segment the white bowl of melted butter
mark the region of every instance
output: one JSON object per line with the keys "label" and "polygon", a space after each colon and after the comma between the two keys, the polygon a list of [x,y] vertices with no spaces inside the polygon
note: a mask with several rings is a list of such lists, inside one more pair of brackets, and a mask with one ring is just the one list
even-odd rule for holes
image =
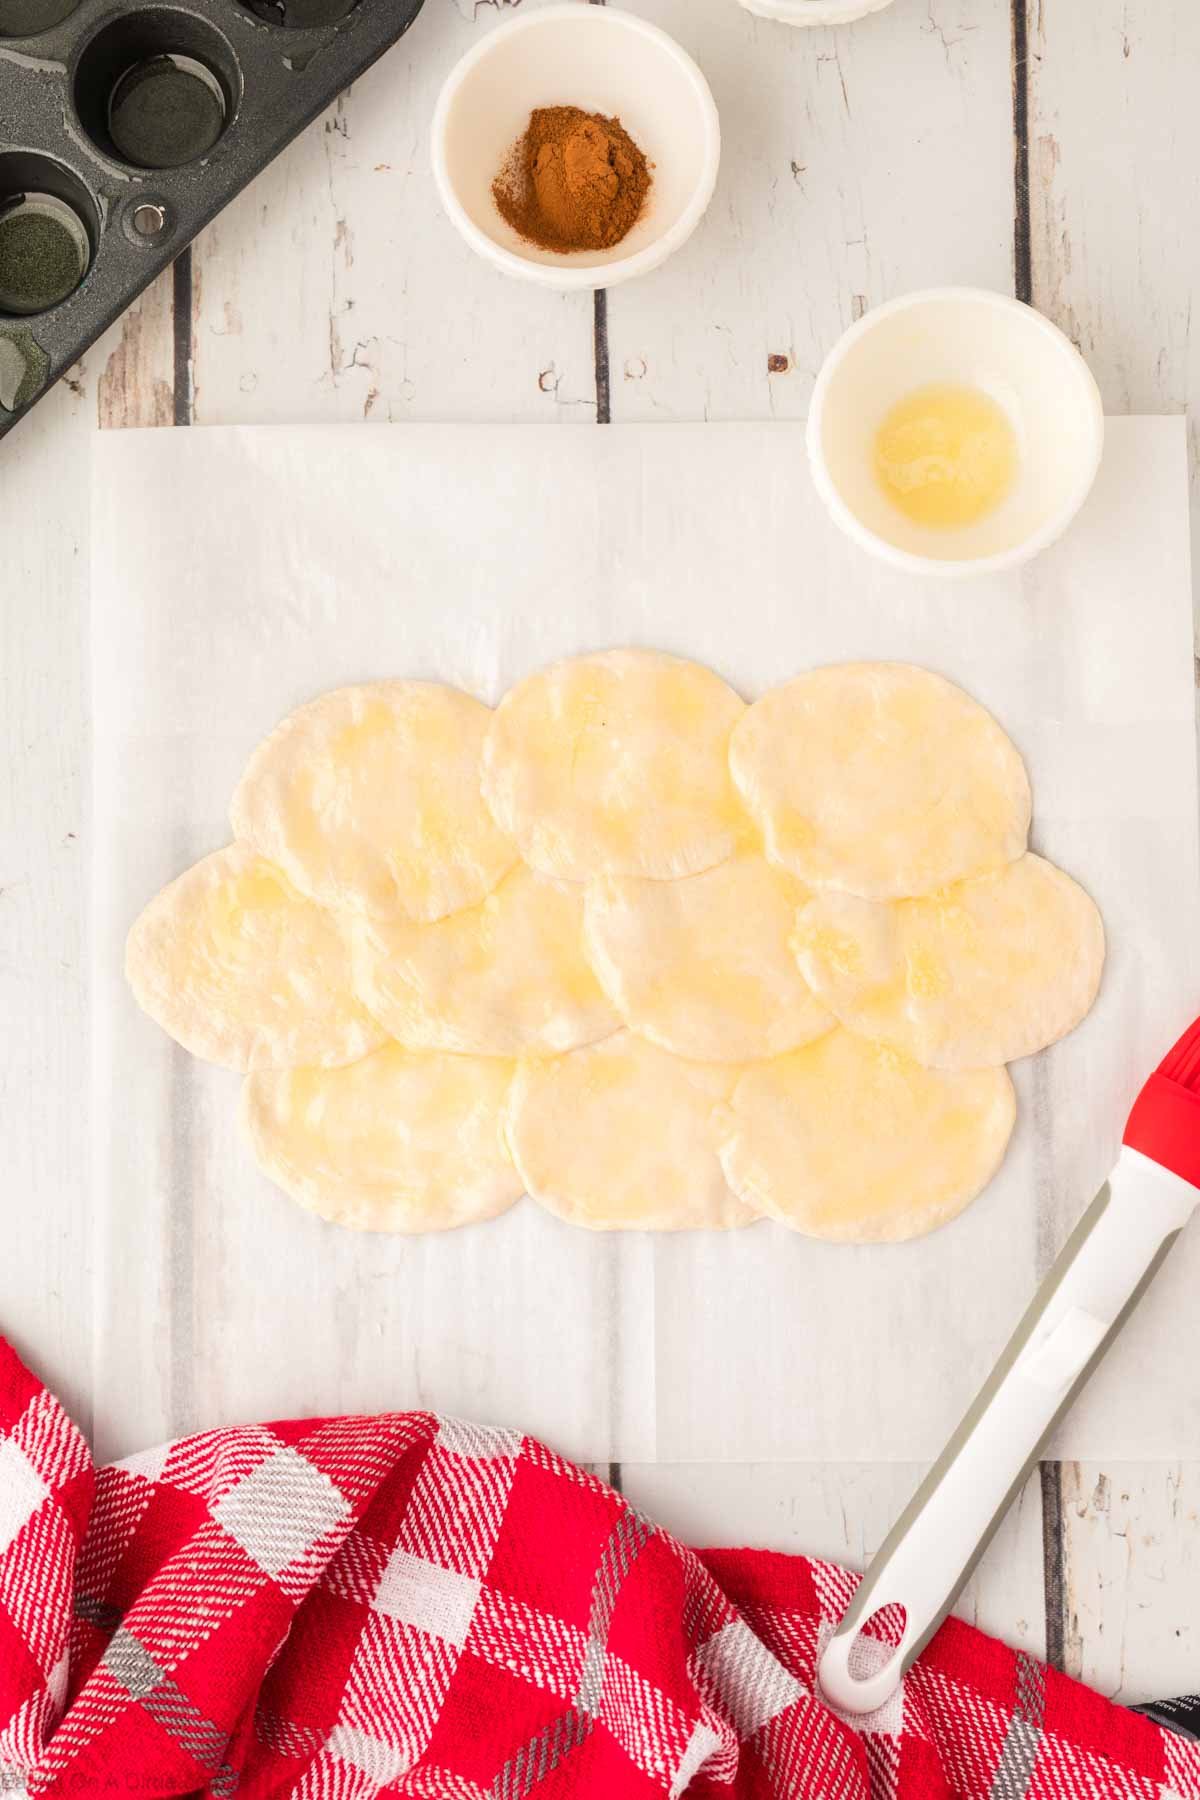
{"label": "white bowl of melted butter", "polygon": [[1061,536],[1080,509],[1095,479],[1103,446],[1103,410],[1097,384],[1081,355],[1052,321],[1013,298],[977,288],[940,288],[906,295],[873,309],[848,330],[829,354],[816,380],[806,439],[815,484],[840,527],[870,552],[909,572],[953,576],[994,572],[1020,565]]}

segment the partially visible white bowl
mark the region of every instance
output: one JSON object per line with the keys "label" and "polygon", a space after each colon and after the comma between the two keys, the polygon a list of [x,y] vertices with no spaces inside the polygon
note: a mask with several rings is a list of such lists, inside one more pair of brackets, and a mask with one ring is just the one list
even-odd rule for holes
{"label": "partially visible white bowl", "polygon": [[893,0],[739,0],[744,9],[757,16],[802,27],[828,26],[851,22],[882,10]]}
{"label": "partially visible white bowl", "polygon": [[[1104,435],[1103,407],[1095,380],[1079,352],[1050,320],[1014,298],[982,289],[940,287],[903,296],[869,311],[841,337],[826,359],[816,382],[808,420],[807,447],[815,484],[837,524],[866,549],[894,566],[916,573],[955,576],[995,572],[1022,564],[1061,536],[1082,506],[1099,467]],[[875,477],[874,439],[885,414],[906,394],[927,385],[944,383],[980,388],[1001,406],[1015,429],[1020,461],[1012,490],[995,509],[969,525],[945,529],[919,525],[894,506]]]}
{"label": "partially visible white bowl", "polygon": [[[580,0],[568,0],[518,15],[488,33],[453,69],[439,96],[432,127],[432,166],[443,205],[462,235],[478,253],[509,274],[564,291],[608,287],[656,268],[690,237],[712,197],[720,161],[720,129],[716,106],[704,76],[687,53],[662,30],[626,12]],[[565,253],[544,250],[522,239],[502,218],[492,198],[492,185],[535,108],[568,104],[619,119],[653,165],[653,181],[643,214],[621,243],[607,250]]]}

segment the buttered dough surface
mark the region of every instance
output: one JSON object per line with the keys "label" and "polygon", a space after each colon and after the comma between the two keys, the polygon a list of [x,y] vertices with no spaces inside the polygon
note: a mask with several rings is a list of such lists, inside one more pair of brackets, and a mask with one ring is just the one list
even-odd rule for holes
{"label": "buttered dough surface", "polygon": [[587,946],[606,993],[629,1027],[680,1056],[736,1063],[773,1055],[805,1043],[833,1026],[833,1016],[816,998],[799,969],[790,946],[796,911],[809,896],[801,883],[753,850],[736,855],[709,871],[673,883],[610,876],[591,883],[586,899]]}
{"label": "buttered dough surface", "polygon": [[1104,959],[1104,929],[1094,902],[1068,875],[1036,855],[1029,853],[996,873],[954,885],[922,898],[881,905],[828,890],[799,909],[794,940],[798,962],[815,991],[846,1027],[900,1048],[931,1068],[976,1068],[1014,1061],[1050,1045],[1075,1027],[1090,1009],[1098,990]]}
{"label": "buttered dough surface", "polygon": [[126,975],[141,1007],[192,1054],[236,1071],[352,1063],[383,1043],[386,1035],[354,994],[348,946],[336,918],[295,890],[283,871],[244,845],[236,844],[207,856],[158,893],[130,930],[126,948]]}
{"label": "buttered dough surface", "polygon": [[529,1061],[519,1068],[509,1103],[508,1138],[514,1159],[529,1194],[567,1221],[594,1228],[680,1229],[690,1227],[724,1228],[748,1223],[757,1214],[729,1190],[719,1161],[717,1108],[732,1090],[735,1070],[676,1059],[633,1034],[623,1032],[596,1045],[548,1062]]}
{"label": "buttered dough surface", "polygon": [[300,890],[326,904],[385,918],[398,915],[426,923],[481,900],[516,862],[516,851],[482,802],[479,764],[491,713],[478,699],[436,683],[396,680],[331,691],[290,714],[254,753],[234,797],[230,815],[234,834],[280,864]]}
{"label": "buttered dough surface", "polygon": [[720,861],[732,851],[744,826],[727,763],[730,731],[745,711],[744,703],[719,677],[698,664],[653,651],[617,650],[562,661],[520,682],[497,707],[484,750],[484,791],[499,826],[517,842],[525,862],[547,874],[583,882],[605,872],[668,879],[695,873]]}
{"label": "buttered dough surface", "polygon": [[1030,815],[1030,790],[1022,759],[997,722],[962,690],[929,671],[902,664],[862,663],[819,668],[771,690],[744,714],[731,737],[731,765],[737,786],[765,836],[769,856],[813,886],[838,888],[867,898],[888,899],[926,894],[949,883],[999,868],[1025,851]]}
{"label": "buttered dough surface", "polygon": [[619,648],[560,661],[521,680],[496,706],[438,682],[384,680],[329,692],[289,715],[251,756],[230,810],[237,842],[196,865],[149,903],[128,937],[128,981],[142,1007],[192,1053],[246,1074],[242,1118],[260,1168],[303,1205],[351,1228],[420,1233],[492,1218],[525,1192],[562,1219],[594,1229],[726,1229],[763,1216],[813,1236],[861,1244],[913,1237],[951,1219],[992,1177],[1013,1127],[1013,1089],[1004,1065],[1070,1032],[1091,1007],[1101,977],[1105,940],[1097,908],[1073,880],[1027,849],[1031,798],[1023,761],[997,721],[941,675],[895,663],[855,663],[798,673],[748,706],[714,671],[665,652]]}
{"label": "buttered dough surface", "polygon": [[352,930],[355,979],[360,996],[388,1034],[407,1045],[488,1055],[551,1054],[589,1043],[614,1032],[621,1024],[584,952],[582,889],[520,866],[481,902],[430,925],[359,919]]}
{"label": "buttered dough surface", "polygon": [[505,1144],[503,1117],[514,1066],[506,1061],[407,1050],[392,1043],[345,1069],[262,1072],[246,1077],[242,1103],[243,1125],[260,1169],[305,1207],[329,1221],[355,1229],[410,1233],[445,1229],[493,1217],[511,1205],[523,1191]]}
{"label": "buttered dough surface", "polygon": [[901,1240],[925,1233],[954,1217],[989,1181],[1002,1160],[1016,1116],[1012,1084],[1004,1068],[953,1073],[928,1070],[902,1054],[840,1028],[802,1049],[746,1069],[737,1083],[728,1110],[721,1159],[729,1184],[745,1203],[810,1236],[857,1243]]}

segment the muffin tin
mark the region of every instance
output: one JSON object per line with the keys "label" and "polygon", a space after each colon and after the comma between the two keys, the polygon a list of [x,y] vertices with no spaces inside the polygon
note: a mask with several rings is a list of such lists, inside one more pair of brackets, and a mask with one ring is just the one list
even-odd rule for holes
{"label": "muffin tin", "polygon": [[113,6],[112,0],[0,0],[0,437],[14,424],[215,214],[412,23],[423,0],[194,0]]}

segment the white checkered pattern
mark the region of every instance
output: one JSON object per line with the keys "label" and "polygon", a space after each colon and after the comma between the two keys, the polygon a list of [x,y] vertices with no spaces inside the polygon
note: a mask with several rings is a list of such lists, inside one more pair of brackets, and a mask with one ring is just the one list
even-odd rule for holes
{"label": "white checkered pattern", "polygon": [[0,1441],[0,1555],[12,1545],[48,1496],[50,1490],[17,1443],[10,1438]]}
{"label": "white checkered pattern", "polygon": [[743,1621],[734,1619],[701,1646],[694,1660],[699,1674],[711,1682],[719,1703],[731,1716],[741,1738],[749,1738],[771,1719],[783,1712],[798,1699],[805,1690]]}
{"label": "white checkered pattern", "polygon": [[330,1479],[294,1450],[285,1446],[274,1452],[224,1494],[212,1511],[215,1519],[257,1565],[273,1578],[295,1563],[321,1539],[350,1518],[350,1507]]}
{"label": "white checkered pattern", "polygon": [[355,1771],[382,1785],[397,1780],[408,1771],[410,1764],[403,1752],[358,1728],[346,1723],[336,1727],[329,1737],[326,1748],[330,1754]]}
{"label": "white checkered pattern", "polygon": [[383,1614],[461,1648],[466,1640],[480,1595],[481,1585],[479,1580],[420,1558],[398,1547],[391,1556],[374,1597],[374,1606]]}

